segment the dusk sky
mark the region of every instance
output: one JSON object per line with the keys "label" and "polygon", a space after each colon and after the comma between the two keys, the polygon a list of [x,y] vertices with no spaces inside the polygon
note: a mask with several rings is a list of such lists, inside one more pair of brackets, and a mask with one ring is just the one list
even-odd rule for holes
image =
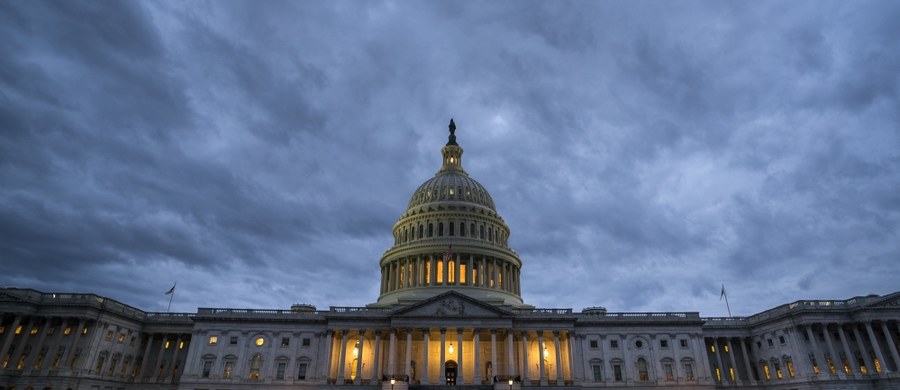
{"label": "dusk sky", "polygon": [[171,311],[192,312],[201,307],[287,309],[293,302],[327,306],[362,306],[376,301],[379,290],[379,258],[393,243],[391,230],[416,188],[439,169],[450,117],[455,119],[465,170],[488,189],[511,231],[510,244],[523,259],[522,296],[532,306],[580,309],[600,305],[611,311],[699,311],[702,316],[727,315],[719,290],[724,283],[734,315],[748,315],[800,299],[838,299],[900,291],[900,1],[667,2],[557,1],[260,2],[0,1],[0,284],[52,292],[93,292],[147,311],[165,311],[169,297],[163,293],[178,281]]}

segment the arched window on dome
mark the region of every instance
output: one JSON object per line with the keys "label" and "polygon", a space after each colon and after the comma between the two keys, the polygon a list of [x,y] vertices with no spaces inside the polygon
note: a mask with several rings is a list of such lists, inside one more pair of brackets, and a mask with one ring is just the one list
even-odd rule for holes
{"label": "arched window on dome", "polygon": [[465,227],[465,223],[464,222],[460,222],[459,227],[460,225],[460,236],[465,237],[466,233]]}
{"label": "arched window on dome", "polygon": [[427,236],[429,237],[433,237],[434,233],[434,227],[433,223],[429,223],[428,226],[428,232]]}
{"label": "arched window on dome", "polygon": [[404,236],[403,241],[404,243],[408,242],[409,234],[409,230],[410,229],[406,228],[404,230]]}
{"label": "arched window on dome", "polygon": [[474,222],[473,224],[472,222],[470,225],[470,234],[472,238],[475,238],[476,231]]}
{"label": "arched window on dome", "polygon": [[449,236],[455,236],[455,225],[453,222],[449,222],[448,225],[448,232]]}
{"label": "arched window on dome", "polygon": [[423,237],[424,229],[423,225],[420,224],[418,228],[418,239],[422,239]]}
{"label": "arched window on dome", "polygon": [[480,230],[480,239],[485,239],[485,232],[484,225],[481,225],[479,226]]}
{"label": "arched window on dome", "polygon": [[443,236],[444,234],[444,226],[443,222],[439,222],[438,225],[438,236]]}
{"label": "arched window on dome", "polygon": [[489,227],[488,229],[488,241],[493,241],[493,236],[492,231]]}

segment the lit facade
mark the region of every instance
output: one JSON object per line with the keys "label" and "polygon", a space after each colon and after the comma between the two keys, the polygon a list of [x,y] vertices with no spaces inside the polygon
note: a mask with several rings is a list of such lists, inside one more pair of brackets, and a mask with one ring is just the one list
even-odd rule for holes
{"label": "lit facade", "polygon": [[521,300],[521,259],[507,244],[510,230],[498,213],[490,194],[462,168],[463,149],[456,142],[455,125],[451,122],[449,142],[441,149],[442,167],[413,193],[406,209],[392,229],[395,244],[380,258],[380,297],[368,306],[318,308],[300,304],[284,310],[200,308],[194,313],[151,313],[93,294],[44,293],[28,289],[0,288],[0,390],[23,389],[305,389],[339,387],[397,389],[447,386],[500,389],[530,387],[709,389],[728,387],[760,389],[900,389],[898,345],[900,338],[900,293],[835,301],[796,301],[748,317],[704,318],[695,312],[611,313],[600,307],[575,311],[565,308],[535,308]]}

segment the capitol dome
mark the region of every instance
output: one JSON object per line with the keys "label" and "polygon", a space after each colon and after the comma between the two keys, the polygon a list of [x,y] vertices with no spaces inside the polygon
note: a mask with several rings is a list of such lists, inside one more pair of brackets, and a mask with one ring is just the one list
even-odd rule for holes
{"label": "capitol dome", "polygon": [[418,187],[411,196],[406,210],[393,227],[394,246],[385,252],[380,262],[382,270],[381,294],[375,306],[386,306],[410,304],[452,290],[468,295],[485,302],[518,307],[524,306],[520,293],[519,281],[521,262],[516,253],[507,246],[510,230],[496,210],[494,202],[489,192],[463,169],[461,162],[463,150],[456,142],[455,123],[451,119],[449,140],[441,150],[442,166],[436,174]]}

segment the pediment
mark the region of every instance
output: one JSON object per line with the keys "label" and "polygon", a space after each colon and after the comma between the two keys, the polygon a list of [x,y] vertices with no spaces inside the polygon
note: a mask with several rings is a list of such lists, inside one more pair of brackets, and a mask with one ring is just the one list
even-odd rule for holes
{"label": "pediment", "polygon": [[900,307],[900,292],[897,292],[884,297],[880,300],[870,305],[867,305],[867,307]]}
{"label": "pediment", "polygon": [[455,318],[469,317],[492,318],[514,316],[512,312],[496,306],[484,303],[458,292],[450,291],[397,310],[393,314],[393,316],[406,317],[445,317]]}

